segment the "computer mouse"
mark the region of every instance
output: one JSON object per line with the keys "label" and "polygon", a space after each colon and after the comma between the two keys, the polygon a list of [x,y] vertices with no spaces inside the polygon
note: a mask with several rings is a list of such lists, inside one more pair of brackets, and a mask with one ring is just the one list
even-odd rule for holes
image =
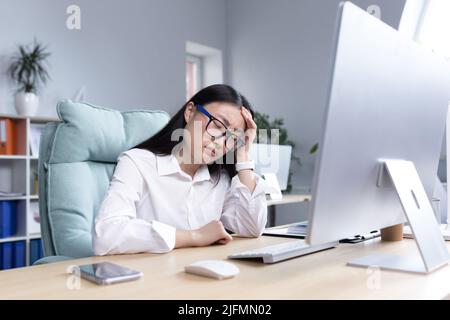
{"label": "computer mouse", "polygon": [[209,277],[221,280],[233,277],[239,273],[239,268],[232,263],[220,260],[202,260],[190,264],[185,267],[185,272],[202,276]]}

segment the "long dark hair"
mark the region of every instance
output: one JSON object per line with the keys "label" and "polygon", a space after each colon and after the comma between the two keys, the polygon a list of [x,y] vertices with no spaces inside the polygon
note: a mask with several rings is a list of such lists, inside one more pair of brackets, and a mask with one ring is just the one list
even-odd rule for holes
{"label": "long dark hair", "polygon": [[[135,148],[145,149],[150,151],[157,155],[170,155],[173,149],[181,141],[172,141],[171,137],[174,130],[179,129],[183,129],[187,124],[184,117],[185,107],[191,102],[195,105],[199,104],[204,105],[215,102],[224,102],[234,104],[238,107],[243,106],[250,111],[251,114],[254,115],[253,109],[247,99],[240,93],[230,86],[222,84],[217,84],[206,87],[198,92],[188,101],[182,107],[170,120],[163,128],[150,138],[134,147]],[[227,163],[224,154],[222,161],[219,161],[208,164],[208,168],[211,175],[217,175],[220,179],[220,170],[225,169],[231,179],[236,174],[235,165]],[[235,155],[234,157],[234,163],[236,160]]]}

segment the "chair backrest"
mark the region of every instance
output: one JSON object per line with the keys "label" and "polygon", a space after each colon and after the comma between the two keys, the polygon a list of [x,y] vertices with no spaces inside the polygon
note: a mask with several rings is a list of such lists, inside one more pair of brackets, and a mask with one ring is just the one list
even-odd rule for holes
{"label": "chair backrest", "polygon": [[65,100],[57,104],[57,111],[61,122],[52,122],[47,124],[41,137],[39,155],[39,199],[41,228],[44,256],[61,255],[77,258],[93,255],[92,236],[95,215],[106,193],[120,153],[129,149],[147,139],[161,129],[170,120],[167,112],[143,110],[120,112],[116,110]]}

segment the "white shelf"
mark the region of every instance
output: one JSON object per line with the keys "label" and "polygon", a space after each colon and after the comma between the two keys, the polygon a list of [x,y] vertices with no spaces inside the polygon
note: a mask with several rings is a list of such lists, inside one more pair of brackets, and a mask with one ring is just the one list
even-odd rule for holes
{"label": "white shelf", "polygon": [[49,122],[60,121],[59,119],[54,117],[48,116],[49,117],[43,116],[45,117],[35,116],[31,117],[27,116],[23,116],[7,114],[0,114],[0,118],[4,118],[19,119],[28,120],[32,123],[45,123]]}
{"label": "white shelf", "polygon": [[41,238],[41,234],[39,233],[35,233],[33,234],[29,234],[28,237],[30,239],[37,239]]}
{"label": "white shelf", "polygon": [[0,243],[9,242],[19,241],[23,240],[27,240],[27,237],[25,236],[14,236],[12,237],[0,238]]}
{"label": "white shelf", "polygon": [[24,160],[28,159],[37,161],[38,159],[38,157],[37,156],[19,155],[0,155],[0,160]]}
{"label": "white shelf", "polygon": [[311,200],[311,195],[307,194],[284,194],[282,199],[278,200],[267,200],[267,206],[271,206],[276,205],[293,203],[306,202]]}
{"label": "white shelf", "polygon": [[37,195],[31,195],[27,196],[23,195],[25,196],[21,196],[5,197],[0,197],[0,201],[6,201],[23,200],[29,199],[32,200],[38,200],[39,198],[39,196]]}
{"label": "white shelf", "polygon": [[0,197],[0,201],[4,201],[19,200],[26,200],[27,198],[27,196],[23,195],[25,196],[21,196],[5,197]]}
{"label": "white shelf", "polygon": [[0,197],[0,201],[13,200],[18,200],[17,231],[18,236],[14,236],[5,238],[0,238],[0,243],[19,241],[26,241],[26,265],[30,265],[30,241],[41,238],[38,222],[32,217],[33,211],[39,210],[38,203],[39,196],[35,193],[33,182],[33,170],[37,170],[38,160],[38,156],[31,154],[30,145],[31,137],[30,133],[32,124],[44,124],[50,122],[56,122],[61,120],[51,117],[28,117],[13,115],[0,114],[0,118],[9,118],[13,119],[18,136],[18,144],[17,151],[18,155],[0,155],[0,190],[19,192],[23,192],[24,196],[4,197]]}
{"label": "white shelf", "polygon": [[0,160],[15,160],[19,159],[22,160],[26,160],[27,158],[27,156],[25,155],[0,155]]}

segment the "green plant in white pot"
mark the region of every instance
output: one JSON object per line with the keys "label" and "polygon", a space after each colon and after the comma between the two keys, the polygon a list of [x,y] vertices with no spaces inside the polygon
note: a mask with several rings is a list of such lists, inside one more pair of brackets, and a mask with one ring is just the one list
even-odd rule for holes
{"label": "green plant in white pot", "polygon": [[40,84],[46,84],[47,80],[50,78],[46,68],[46,61],[50,54],[51,53],[46,52],[46,47],[36,41],[30,46],[18,45],[18,53],[12,58],[12,62],[8,70],[9,75],[16,83],[19,87],[15,96],[15,107],[18,115],[31,116],[35,115],[39,105],[39,97],[37,94]]}

